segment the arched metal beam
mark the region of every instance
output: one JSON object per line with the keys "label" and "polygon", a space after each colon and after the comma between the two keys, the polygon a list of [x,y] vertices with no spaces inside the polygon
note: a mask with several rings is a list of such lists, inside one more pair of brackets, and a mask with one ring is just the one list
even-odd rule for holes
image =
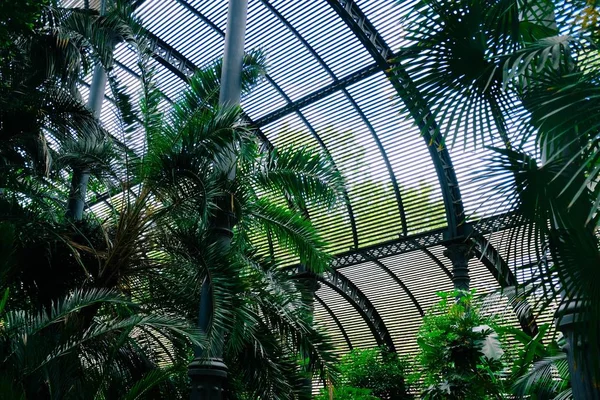
{"label": "arched metal beam", "polygon": [[390,334],[383,320],[373,305],[360,289],[346,277],[337,271],[333,270],[325,273],[321,276],[317,276],[317,280],[331,288],[338,293],[352,305],[363,319],[370,329],[379,346],[385,346],[391,351],[396,351]]}
{"label": "arched metal beam", "polygon": [[325,310],[333,320],[337,326],[341,333],[349,349],[352,350],[353,348],[349,337],[341,322],[327,304],[315,293],[314,297],[317,301]]}
{"label": "arched metal beam", "polygon": [[445,266],[441,260],[432,253],[429,249],[423,247],[422,251],[432,260],[438,265],[450,280],[452,280],[453,276],[451,271]]}
{"label": "arched metal beam", "polygon": [[[506,262],[497,250],[485,237],[479,235],[471,238],[471,241],[474,245],[473,251],[475,252],[475,256],[481,261],[495,278],[499,284],[501,288],[519,285],[516,277]],[[523,331],[532,337],[536,335],[538,331],[538,327],[532,312],[531,307],[526,299],[521,300],[516,300],[511,303],[513,310],[524,309],[528,310],[527,314],[523,315],[516,313]]]}
{"label": "arched metal beam", "polygon": [[269,113],[257,119],[256,124],[261,127],[290,114],[294,113],[298,110],[316,102],[338,91],[346,88],[351,85],[361,81],[381,72],[377,64],[372,64],[364,67],[343,77],[308,94]]}
{"label": "arched metal beam", "polygon": [[403,290],[407,295],[410,299],[420,315],[423,317],[424,316],[424,312],[422,308],[418,302],[416,298],[410,290],[399,277],[395,274],[384,264],[379,260],[372,260],[373,264],[374,263],[390,276]]}
{"label": "arched metal beam", "polygon": [[354,33],[379,66],[385,73],[401,98],[406,104],[410,114],[415,121],[419,121],[419,128],[429,150],[441,187],[448,225],[446,240],[465,236],[464,215],[464,210],[457,180],[449,153],[445,147],[437,126],[434,120],[428,120],[431,113],[416,86],[405,69],[398,63],[392,62],[393,52],[359,7],[351,0],[325,0]]}
{"label": "arched metal beam", "polygon": [[[378,136],[369,120],[345,87],[340,90],[344,95],[367,127],[385,163],[393,188],[399,213],[401,218],[402,230],[404,237],[408,232],[405,212],[399,186],[394,172],[386,152]],[[259,0],[274,16],[278,18],[283,25],[288,29],[321,66],[335,83],[338,79],[336,75],[322,58],[316,51],[293,26],[279,11],[266,0]]]}

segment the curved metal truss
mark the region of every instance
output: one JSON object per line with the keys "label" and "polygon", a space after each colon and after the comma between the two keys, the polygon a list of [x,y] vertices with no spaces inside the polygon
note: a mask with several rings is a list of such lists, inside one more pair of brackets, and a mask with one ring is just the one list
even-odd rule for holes
{"label": "curved metal truss", "polygon": [[[496,279],[501,288],[516,286],[518,282],[516,277],[506,262],[494,246],[483,236],[477,235],[471,239],[474,245],[475,256],[482,262]],[[531,311],[531,308],[526,299],[516,299],[510,304],[515,311],[520,310],[527,310],[524,312],[516,312],[520,324],[524,332],[533,337],[538,333],[538,327],[536,321]]]}
{"label": "curved metal truss", "polygon": [[[371,56],[373,62],[343,76],[337,76],[319,54],[282,14],[267,0],[257,0],[277,18],[325,71],[332,82],[294,100],[269,76],[265,77],[269,84],[285,101],[284,105],[252,121],[249,116],[245,116],[267,148],[273,147],[261,128],[294,113],[302,122],[324,151],[330,153],[325,143],[303,113],[303,109],[337,92],[342,94],[367,128],[384,162],[387,174],[390,179],[400,217],[401,233],[399,238],[385,243],[359,248],[358,230],[352,205],[346,193],[348,217],[353,237],[353,248],[335,257],[332,263],[332,271],[317,279],[335,291],[351,304],[368,326],[378,344],[387,346],[391,350],[395,350],[390,334],[383,320],[373,305],[361,290],[337,269],[371,261],[397,283],[410,299],[420,315],[424,314],[422,307],[406,285],[380,259],[416,250],[424,252],[451,279],[452,273],[427,248],[458,240],[470,240],[474,243],[476,255],[496,279],[501,287],[511,286],[516,283],[516,278],[498,252],[482,235],[512,227],[514,223],[509,213],[485,219],[472,225],[465,222],[465,213],[458,182],[450,155],[444,144],[435,121],[430,119],[430,110],[408,73],[401,64],[394,60],[395,54],[358,5],[353,0],[324,0],[352,32]],[[412,118],[416,121],[434,166],[441,189],[445,211],[447,227],[409,236],[403,200],[397,178],[385,149],[368,118],[358,105],[348,90],[351,86],[383,72],[389,80],[400,99],[404,101]],[[148,31],[155,60],[184,81],[188,81],[198,67],[185,56],[155,35]],[[225,36],[221,28],[185,0],[173,0],[203,21],[220,36]],[[316,299],[336,324],[350,349],[352,345],[345,329],[330,307],[315,294]],[[524,331],[534,334],[537,329],[534,319],[521,320]],[[135,7],[140,6],[145,0],[137,0]]]}
{"label": "curved metal truss", "polygon": [[[406,102],[412,117],[419,122],[419,126],[437,173],[442,190],[448,228],[445,234],[448,239],[453,239],[464,235],[464,210],[458,184],[450,156],[442,141],[435,122],[426,118],[430,113],[428,108],[410,77],[403,67],[393,59],[394,53],[358,6],[351,0],[327,0],[327,2],[353,32],[376,62],[345,77],[337,77],[319,55],[280,13],[266,0],[260,0],[286,27],[290,31],[325,70],[332,79],[332,83],[293,102],[268,74],[266,79],[285,100],[287,105],[264,116],[252,124],[258,128],[294,112],[304,124],[326,153],[330,153],[322,139],[301,112],[301,108],[312,104],[337,91],[342,91],[369,130],[385,163],[391,181],[400,215],[403,234],[407,233],[406,217],[398,183],[385,150],[368,119],[358,106],[346,89],[350,85],[382,71],[386,74],[401,99]],[[188,59],[159,38],[150,33],[155,57],[161,64],[186,81],[195,71],[197,67]],[[181,5],[203,21],[222,37],[225,33],[214,23],[185,0],[175,0]],[[348,201],[348,212],[353,234],[354,247],[358,249],[358,236],[354,214]],[[141,0],[135,6],[143,4]]]}
{"label": "curved metal truss", "polygon": [[371,302],[358,287],[342,274],[334,270],[325,273],[323,276],[318,276],[317,280],[331,288],[339,294],[349,303],[353,306],[368,326],[379,346],[385,346],[391,351],[396,351],[390,334],[383,320]]}
{"label": "curved metal truss", "polygon": [[315,293],[315,299],[323,308],[334,322],[338,328],[344,339],[349,349],[352,350],[353,346],[349,337],[347,333],[340,320],[327,304]]}
{"label": "curved metal truss", "polygon": [[428,118],[431,113],[428,106],[420,94],[416,86],[402,65],[393,59],[394,54],[383,38],[355,2],[351,0],[326,0],[330,5],[354,33],[374,59],[377,64],[386,75],[394,87],[399,96],[406,104],[410,114],[418,124],[435,167],[442,190],[448,227],[446,234],[449,239],[460,237],[464,235],[463,224],[465,216],[458,183],[450,156],[443,142],[435,121]]}

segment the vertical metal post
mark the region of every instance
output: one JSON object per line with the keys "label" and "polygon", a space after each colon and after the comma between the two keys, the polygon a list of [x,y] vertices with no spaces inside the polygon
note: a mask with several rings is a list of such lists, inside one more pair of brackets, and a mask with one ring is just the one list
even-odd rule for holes
{"label": "vertical metal post", "polygon": [[247,14],[248,0],[230,0],[229,4],[227,24],[225,35],[224,53],[219,101],[220,106],[235,106],[239,105],[241,96],[241,76],[244,51],[245,35]]}
{"label": "vertical metal post", "polygon": [[87,105],[88,107],[96,118],[100,118],[103,104],[107,80],[107,76],[102,65],[98,64],[95,67],[90,87],[90,91]]}
{"label": "vertical metal post", "polygon": [[[309,322],[312,326],[314,319],[314,304],[316,291],[320,288],[320,284],[317,280],[317,276],[304,265],[300,263],[298,270],[297,277],[300,281],[303,287],[302,290],[302,299],[307,308],[309,315]],[[301,400],[312,398],[312,376],[305,376],[303,384],[303,389],[298,398]],[[302,361],[303,365],[310,364],[310,353],[304,349],[302,352],[303,359]],[[308,368],[305,372],[310,372]]]}
{"label": "vertical metal post", "polygon": [[[90,169],[83,167],[74,167],[71,180],[71,184],[67,206],[66,217],[73,221],[79,221],[83,218],[83,214],[88,184],[90,177]],[[103,104],[106,86],[107,78],[106,74],[102,65],[98,64],[95,67],[92,79],[87,106],[96,118],[100,119]],[[102,0],[100,7],[100,11],[101,15],[105,13],[106,5],[106,0]]]}
{"label": "vertical metal post", "polygon": [[570,376],[572,393],[575,400],[600,400],[600,372],[598,369],[597,352],[593,351],[590,340],[598,340],[598,337],[587,337],[591,335],[580,334],[583,331],[590,330],[586,325],[590,323],[586,315],[589,309],[589,304],[569,298],[559,307],[556,313],[556,328],[563,333],[566,343],[563,349],[567,354]]}
{"label": "vertical metal post", "polygon": [[445,246],[448,248],[444,251],[444,255],[452,261],[452,278],[454,285],[454,289],[457,290],[468,291],[469,289],[470,279],[468,265],[469,260],[474,256],[470,243],[452,243]]}
{"label": "vertical metal post", "polygon": [[[241,81],[248,2],[244,0],[229,0],[228,15],[226,30],[219,102],[220,107],[234,107],[239,105],[241,96]],[[188,366],[188,373],[192,382],[191,400],[223,400],[227,376],[227,368],[223,361],[222,350],[217,348],[211,359],[197,348],[195,360]],[[217,199],[217,214],[211,224],[212,230],[216,241],[220,241],[223,249],[228,249],[232,236],[232,229],[235,223],[233,210],[231,210],[232,202],[230,198]],[[213,313],[212,290],[211,281],[207,278],[203,283],[200,303],[199,326],[202,331],[208,334],[211,327]],[[232,181],[235,177],[236,155],[231,153],[229,162],[225,164],[229,166],[228,177]],[[222,334],[224,332],[213,332],[213,335]]]}

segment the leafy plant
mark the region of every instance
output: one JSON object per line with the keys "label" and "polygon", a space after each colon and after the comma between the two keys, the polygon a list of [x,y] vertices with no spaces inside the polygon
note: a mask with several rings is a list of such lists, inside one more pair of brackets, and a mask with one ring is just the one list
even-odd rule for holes
{"label": "leafy plant", "polygon": [[335,388],[331,388],[331,395],[328,389],[323,389],[320,394],[315,397],[315,400],[330,400],[332,395],[333,400],[378,400],[380,397],[373,396],[370,389],[360,388],[344,385]]}
{"label": "leafy plant", "polygon": [[[6,398],[186,398],[189,394],[187,367],[195,349],[211,355],[222,350],[230,368],[231,398],[291,398],[306,394],[306,378],[328,370],[334,359],[328,339],[313,325],[303,286],[281,263],[277,255],[287,251],[308,265],[313,274],[325,270],[329,259],[317,230],[301,211],[306,206],[334,207],[340,200],[344,182],[328,157],[302,149],[283,149],[263,155],[251,129],[243,122],[239,108],[219,109],[216,100],[220,84],[220,59],[198,72],[167,114],[158,109],[163,95],[157,90],[141,32],[124,2],[115,2],[102,17],[96,11],[44,6],[31,38],[16,32],[10,38],[24,41],[15,54],[0,64],[0,291],[5,295],[0,303],[0,389]],[[81,100],[77,83],[92,64],[101,65],[108,74],[123,138],[140,128],[146,133],[145,151],[141,157],[117,146]],[[109,188],[108,212],[102,220],[88,211],[81,220],[65,218],[65,206],[71,196],[68,183],[78,170],[94,173],[92,189]],[[142,87],[140,107],[136,107],[111,72],[113,41],[127,41],[138,53]],[[206,337],[196,329],[201,283],[210,276],[213,319]],[[217,240],[212,218],[227,206],[238,221],[229,247]],[[252,51],[244,57],[243,88],[247,93],[264,74],[264,55]],[[263,251],[267,236],[277,251]],[[50,44],[38,55],[35,50],[45,39]],[[228,176],[234,167],[238,170],[234,180]]]}
{"label": "leafy plant", "polygon": [[513,356],[510,379],[513,383],[513,393],[518,396],[528,396],[535,400],[540,400],[560,398],[566,398],[570,396],[568,365],[565,352],[561,349],[565,346],[563,338],[557,339],[549,336],[550,331],[550,325],[546,323],[539,326],[537,334],[532,338],[520,329],[512,327],[501,327],[499,331],[503,339],[508,340],[513,339],[518,343],[517,352]]}
{"label": "leafy plant", "polygon": [[320,396],[328,395],[331,389],[335,398],[343,399],[347,398],[368,399],[409,399],[413,397],[408,394],[407,379],[408,363],[397,355],[384,348],[374,348],[372,349],[354,349],[349,353],[343,356],[338,365],[340,374],[339,379],[339,385],[332,385],[328,388],[323,389]]}
{"label": "leafy plant", "polygon": [[423,397],[427,399],[484,399],[499,398],[506,392],[500,375],[504,367],[502,358],[503,352],[491,318],[483,316],[474,302],[472,293],[454,291],[447,293],[438,293],[442,299],[425,317],[417,339],[420,350],[417,360],[421,370],[424,387]]}
{"label": "leafy plant", "polygon": [[[598,208],[600,203],[599,160],[600,99],[599,36],[596,21],[599,14],[597,2],[506,1],[464,0],[451,2],[440,0],[422,0],[405,19],[407,38],[413,43],[401,51],[398,61],[415,71],[415,84],[432,111],[423,124],[436,120],[443,129],[438,133],[451,144],[463,132],[465,147],[477,148],[470,144],[492,144],[495,155],[492,170],[481,171],[481,176],[505,201],[498,207],[513,210],[515,228],[505,236],[510,253],[507,261],[521,263],[524,247],[531,256],[520,275],[525,277],[517,289],[521,297],[535,297],[540,312],[555,306],[557,298],[561,301],[556,317],[568,343],[570,371],[573,376],[573,392],[576,398],[598,397],[599,361],[600,293],[592,283],[597,281],[600,262],[599,239],[596,231],[600,223]],[[418,100],[405,99],[408,108],[419,107]],[[504,179],[511,174],[515,179]]]}

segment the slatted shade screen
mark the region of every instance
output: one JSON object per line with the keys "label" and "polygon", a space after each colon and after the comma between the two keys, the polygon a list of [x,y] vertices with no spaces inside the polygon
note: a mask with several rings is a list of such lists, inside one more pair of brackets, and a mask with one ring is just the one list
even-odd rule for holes
{"label": "slatted shade screen", "polygon": [[[406,112],[401,106],[404,91],[413,90],[411,76],[419,72],[409,70],[397,80],[390,71],[392,58],[406,43],[401,21],[415,2],[388,0],[249,0],[246,50],[261,48],[267,56],[268,74],[254,90],[242,100],[242,108],[259,135],[270,146],[303,146],[317,150],[330,157],[345,178],[347,203],[334,210],[310,209],[309,214],[328,244],[328,248],[336,257],[332,266],[338,275],[335,281],[322,282],[315,303],[315,320],[330,332],[337,349],[342,353],[352,348],[374,347],[386,336],[400,354],[413,354],[416,350],[415,338],[425,312],[437,301],[436,292],[452,289],[450,261],[443,255],[445,243],[468,221],[483,221],[474,225],[511,270],[530,262],[530,249],[509,250],[503,237],[511,227],[510,210],[501,204],[501,196],[475,180],[489,164],[490,151],[472,148],[473,132],[459,131],[455,147],[437,146],[413,120],[414,112],[428,113],[428,108]],[[186,80],[193,70],[207,65],[222,55],[228,3],[223,0],[140,0],[135,13],[149,33],[154,51],[157,85],[165,96],[161,105],[165,111],[186,86]],[[132,97],[139,92],[137,56],[131,48],[121,45],[116,48],[114,75]],[[103,124],[117,140],[142,155],[144,147],[143,131],[124,136],[115,107],[108,95],[102,115]],[[484,260],[472,259],[469,263],[472,287],[482,294],[498,290],[501,285],[495,277],[490,252],[484,253]],[[108,215],[110,201],[118,202],[119,195],[94,202],[90,193],[90,209],[100,216]],[[519,323],[505,301],[498,301],[495,311],[502,313],[512,325]],[[82,92],[86,98],[91,75],[82,80]],[[290,264],[296,262],[293,256],[274,252]],[[385,329],[381,337],[373,333],[373,326]],[[455,121],[435,121],[443,128]]]}

